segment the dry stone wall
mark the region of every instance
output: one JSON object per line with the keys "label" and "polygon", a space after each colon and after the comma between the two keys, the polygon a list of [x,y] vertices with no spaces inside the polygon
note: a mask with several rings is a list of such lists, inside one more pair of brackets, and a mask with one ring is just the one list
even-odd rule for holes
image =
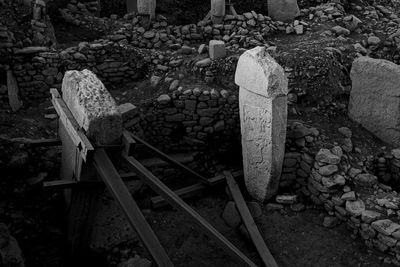
{"label": "dry stone wall", "polygon": [[323,222],[324,226],[330,228],[342,223],[346,224],[352,235],[361,237],[368,247],[377,249],[392,256],[391,262],[397,265],[400,264],[400,195],[389,186],[379,183],[377,177],[364,168],[350,164],[349,155],[345,152],[346,146],[338,146],[330,143],[322,132],[317,129],[298,122],[292,122],[288,128],[288,137],[286,143],[286,150],[283,167],[283,174],[280,184],[281,188],[296,188],[298,196],[305,200],[311,200],[314,204],[322,206],[328,213]]}
{"label": "dry stone wall", "polygon": [[[50,88],[61,88],[61,83],[65,71],[70,70],[79,70],[88,69],[94,72],[102,81],[107,86],[111,84],[115,84],[128,83],[138,78],[142,72],[145,66],[142,55],[134,48],[129,46],[122,46],[112,41],[105,40],[101,40],[91,43],[80,43],[78,46],[69,48],[61,51],[45,52],[20,53],[14,55],[14,63],[12,67],[13,72],[17,80],[22,99],[27,102],[48,97]],[[26,52],[30,50],[27,49],[21,49]]]}
{"label": "dry stone wall", "polygon": [[221,145],[236,141],[240,146],[239,110],[237,92],[232,92],[225,90],[203,90],[196,88],[184,90],[181,88],[167,94],[160,95],[156,100],[145,103],[132,110],[123,117],[125,121],[124,126],[139,135],[144,137],[150,142],[157,145],[166,151],[199,151],[209,148],[215,144]]}

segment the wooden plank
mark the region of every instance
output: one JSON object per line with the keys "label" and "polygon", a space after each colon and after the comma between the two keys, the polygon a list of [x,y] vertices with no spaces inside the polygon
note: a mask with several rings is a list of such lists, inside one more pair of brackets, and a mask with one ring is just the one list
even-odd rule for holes
{"label": "wooden plank", "polygon": [[173,266],[173,265],[164,249],[150,226],[146,221],[138,206],[132,197],[106,153],[103,149],[98,149],[95,151],[94,158],[95,168],[115,199],[116,199],[126,216],[131,225],[135,230],[149,251],[157,265],[161,267],[166,266]]}
{"label": "wooden plank", "polygon": [[19,143],[27,145],[33,147],[42,147],[59,146],[61,145],[61,141],[59,138],[37,139],[32,139],[23,137],[11,138],[7,138],[6,136],[2,135],[0,135],[0,139],[8,142],[15,143]]}
{"label": "wooden plank", "polygon": [[265,243],[256,225],[244,199],[236,182],[231,172],[227,171],[223,171],[225,176],[230,190],[239,212],[243,221],[254,244],[260,256],[266,267],[278,267],[276,262]]}
{"label": "wooden plank", "polygon": [[104,183],[102,181],[84,182],[80,182],[73,180],[56,180],[52,181],[48,181],[43,183],[43,187],[46,189],[58,190],[74,188],[79,187],[104,187]]}
{"label": "wooden plank", "polygon": [[131,152],[132,154],[135,147],[136,143],[136,142],[133,138],[130,132],[126,130],[123,130],[122,135],[122,142],[123,146],[122,151],[123,155],[131,155]]}
{"label": "wooden plank", "polygon": [[[188,198],[196,195],[208,188],[204,184],[200,183],[195,183],[197,184],[192,185],[179,189],[173,192],[181,198]],[[158,208],[163,207],[168,205],[168,202],[161,196],[151,197],[152,207],[154,208]],[[209,180],[212,186],[215,186],[223,184],[226,180],[225,181],[225,176],[221,175],[220,175],[210,179]],[[235,178],[243,175],[243,171],[242,170],[233,172],[233,175]]]}
{"label": "wooden plank", "polygon": [[75,146],[79,148],[80,154],[85,162],[90,156],[94,149],[90,142],[75,119],[56,89],[52,88],[50,92],[52,96],[52,101],[53,105],[59,116],[60,122],[64,125],[66,130],[70,136]]}
{"label": "wooden plank", "polygon": [[211,185],[208,179],[194,171],[177,161],[148,143],[131,133],[131,136],[138,142],[142,144],[151,150],[155,153],[163,160],[171,164],[184,170],[188,173],[194,176],[199,179],[202,183],[208,186],[210,186]]}
{"label": "wooden plank", "polygon": [[53,181],[48,181],[43,183],[43,187],[47,189],[49,188],[54,189],[66,189],[71,188],[78,185],[78,182],[73,180],[57,180]]}
{"label": "wooden plank", "polygon": [[179,197],[148,170],[143,166],[135,158],[131,157],[124,157],[132,171],[136,172],[139,177],[156,192],[162,196],[173,206],[177,209],[182,211],[190,217],[202,230],[202,231],[217,243],[223,249],[229,254],[234,257],[244,265],[242,266],[249,266],[256,267],[256,265],[245,255],[232,244],[220,233]]}

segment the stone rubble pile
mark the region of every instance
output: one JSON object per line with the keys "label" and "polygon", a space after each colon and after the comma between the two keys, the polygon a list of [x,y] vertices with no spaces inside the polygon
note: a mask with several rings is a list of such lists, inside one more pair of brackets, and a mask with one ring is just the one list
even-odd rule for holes
{"label": "stone rubble pile", "polygon": [[126,15],[123,20],[114,20],[106,18],[101,19],[91,16],[84,16],[80,14],[75,14],[61,9],[61,14],[66,21],[80,26],[92,28],[93,25],[97,25],[96,29],[102,32],[107,32],[113,35],[125,35],[128,41],[135,46],[151,48],[158,48],[165,46],[181,45],[190,43],[207,41],[215,39],[223,41],[235,47],[239,45],[246,48],[264,44],[266,37],[276,32],[282,32],[302,34],[307,30],[308,24],[302,21],[298,21],[287,23],[272,20],[269,16],[258,14],[253,11],[245,13],[236,17],[230,15],[226,15],[223,24],[217,24],[213,25],[211,21],[206,23],[202,21],[196,24],[183,25],[175,26],[167,24],[166,18],[162,16],[158,16],[156,21],[151,24],[151,28],[146,30],[142,25],[140,16],[135,16],[131,14]]}
{"label": "stone rubble pile", "polygon": [[66,7],[69,10],[73,12],[81,12],[84,14],[92,15],[98,13],[99,9],[99,3],[98,1],[82,2],[75,0],[70,0]]}

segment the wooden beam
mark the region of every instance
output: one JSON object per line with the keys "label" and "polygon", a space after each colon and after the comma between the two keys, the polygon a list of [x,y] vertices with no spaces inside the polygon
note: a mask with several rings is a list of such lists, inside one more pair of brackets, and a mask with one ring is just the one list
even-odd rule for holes
{"label": "wooden beam", "polygon": [[85,162],[89,157],[93,153],[94,149],[90,142],[75,119],[63,100],[62,99],[57,89],[51,88],[50,92],[52,96],[52,100],[53,105],[59,116],[61,122],[70,136],[75,146],[78,148],[81,155]]}
{"label": "wooden beam", "polygon": [[96,149],[94,156],[94,165],[100,176],[105,183],[112,195],[116,199],[126,216],[131,225],[135,230],[152,256],[157,265],[161,267],[167,266],[171,267],[173,265],[164,249],[161,245],[157,237],[150,226],[146,221],[138,206],[134,200],[123,182],[104,149]]}
{"label": "wooden beam", "polygon": [[178,167],[184,170],[188,173],[194,176],[199,179],[202,183],[208,186],[212,185],[211,184],[208,180],[208,179],[194,171],[177,161],[148,143],[131,133],[131,136],[138,142],[142,144],[158,155],[161,159],[168,163],[169,163],[174,166]]}
{"label": "wooden beam", "polygon": [[260,256],[266,267],[278,267],[276,262],[265,243],[256,225],[244,199],[236,182],[231,172],[227,171],[223,171],[225,176],[230,190],[239,212],[243,221],[254,244]]}
{"label": "wooden beam", "polygon": [[256,267],[256,265],[245,255],[232,244],[220,233],[195,211],[186,203],[181,199],[171,190],[156,177],[133,157],[124,157],[132,171],[136,172],[139,177],[149,186],[156,192],[162,196],[173,206],[177,209],[182,211],[190,217],[202,230],[206,234],[218,244],[224,250],[229,254],[237,259],[242,265],[240,266],[249,266]]}
{"label": "wooden beam", "polygon": [[[181,198],[188,198],[196,195],[208,188],[204,184],[200,183],[196,183],[196,184],[185,187],[174,191],[175,194]],[[151,197],[152,207],[154,208],[158,208],[163,207],[168,205],[168,202],[161,196]],[[223,184],[226,180],[224,175],[220,175],[213,178],[209,179],[209,183],[210,182],[212,186],[217,186]],[[243,175],[243,171],[241,170],[232,173],[235,178]]]}
{"label": "wooden beam", "polygon": [[136,142],[133,138],[130,132],[126,130],[123,130],[122,135],[122,142],[123,146],[122,151],[123,155],[128,155],[128,156],[132,154],[136,144]]}
{"label": "wooden beam", "polygon": [[8,142],[15,143],[19,143],[27,145],[33,147],[41,147],[60,146],[61,144],[61,140],[57,138],[41,139],[33,139],[22,137],[12,138],[8,138],[3,135],[0,135],[0,139],[4,140]]}

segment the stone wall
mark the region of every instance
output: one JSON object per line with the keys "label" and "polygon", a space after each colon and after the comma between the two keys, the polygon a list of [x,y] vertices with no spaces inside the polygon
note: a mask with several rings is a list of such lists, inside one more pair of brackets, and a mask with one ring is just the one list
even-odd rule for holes
{"label": "stone wall", "polygon": [[300,199],[311,200],[314,204],[322,206],[328,212],[324,219],[323,226],[330,228],[345,222],[353,237],[360,236],[368,247],[377,249],[393,257],[384,259],[396,265],[400,265],[400,221],[399,217],[400,209],[400,195],[389,186],[379,183],[377,177],[364,168],[350,164],[350,155],[345,152],[346,146],[342,147],[330,143],[319,130],[297,122],[289,125],[286,151],[281,182],[281,188],[289,187],[291,191],[294,187]]}
{"label": "stone wall", "polygon": [[182,88],[179,88],[167,94],[160,95],[156,100],[139,105],[136,110],[132,110],[123,117],[125,121],[124,126],[140,136],[144,136],[146,140],[166,151],[203,151],[206,149],[223,149],[224,145],[231,145],[233,147],[235,143],[240,146],[239,112],[237,91],[234,92],[225,90],[218,91],[214,89],[206,90],[196,88],[184,90]]}
{"label": "stone wall", "polygon": [[[133,45],[145,48],[154,48],[167,47],[178,44],[180,45],[194,43],[207,42],[210,40],[224,40],[228,46],[239,45],[244,48],[248,48],[267,43],[265,38],[277,32],[295,33],[294,24],[274,21],[269,17],[253,11],[241,14],[236,18],[231,15],[225,16],[223,24],[212,25],[211,21],[207,22],[198,22],[197,24],[175,25],[169,25],[166,18],[162,16],[158,16],[157,20],[153,22],[147,30],[142,25],[141,17],[129,14],[118,20],[111,18],[98,18],[77,13],[67,9],[62,9],[61,14],[66,22],[115,35],[125,36],[128,42]],[[302,25],[303,31],[307,31],[307,25]]]}
{"label": "stone wall", "polygon": [[105,40],[101,40],[91,43],[81,43],[75,47],[71,47],[65,50],[48,52],[39,52],[29,51],[29,48],[18,50],[14,57],[13,72],[16,77],[21,94],[21,98],[26,102],[30,102],[38,99],[42,100],[48,96],[50,87],[60,88],[62,79],[66,70],[79,70],[88,69],[94,72],[106,85],[128,83],[138,78],[143,70],[144,66],[142,55],[134,48],[129,46],[123,46],[112,41]]}

